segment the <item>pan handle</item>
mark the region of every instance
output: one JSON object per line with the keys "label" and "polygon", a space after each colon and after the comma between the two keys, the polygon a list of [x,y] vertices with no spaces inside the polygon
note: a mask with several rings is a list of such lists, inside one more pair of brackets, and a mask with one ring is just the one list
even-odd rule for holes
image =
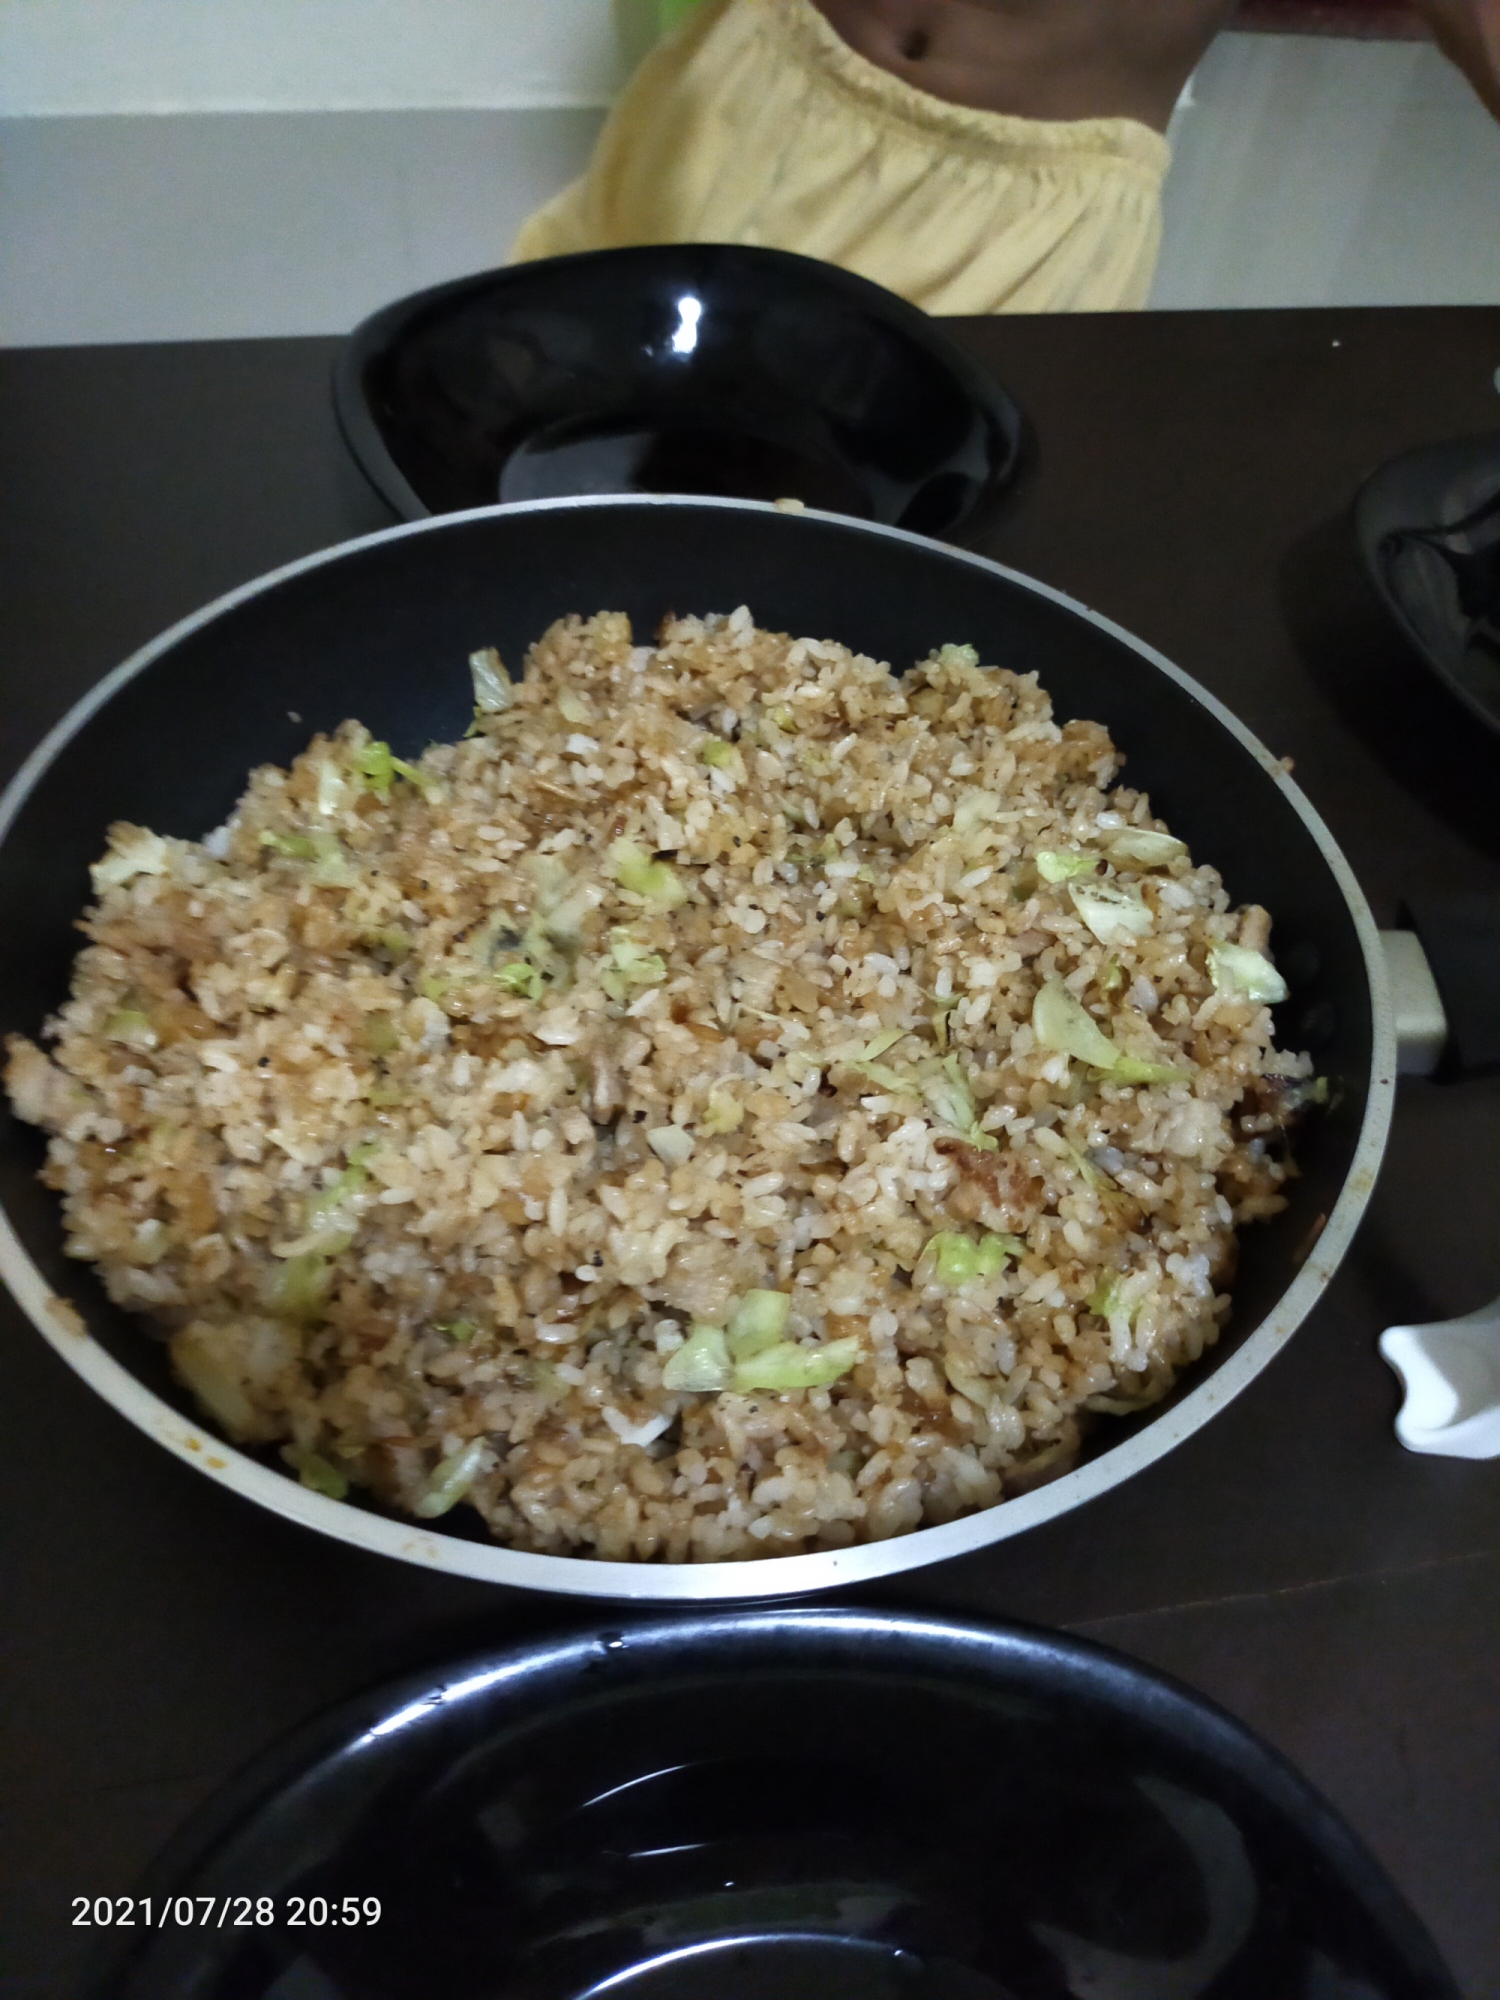
{"label": "pan handle", "polygon": [[1395,1004],[1399,1072],[1405,1075],[1431,1076],[1443,1082],[1500,1073],[1500,895],[1477,893],[1413,897],[1401,908],[1402,929],[1382,933]]}
{"label": "pan handle", "polygon": [[1394,1427],[1401,1443],[1414,1452],[1473,1459],[1500,1458],[1500,1299],[1472,1314],[1446,1322],[1388,1328],[1380,1337],[1379,1350],[1403,1384],[1404,1399]]}

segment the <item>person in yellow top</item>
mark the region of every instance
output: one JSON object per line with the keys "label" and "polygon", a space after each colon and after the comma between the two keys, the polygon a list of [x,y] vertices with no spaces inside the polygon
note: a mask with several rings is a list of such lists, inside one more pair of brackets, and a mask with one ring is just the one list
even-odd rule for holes
{"label": "person in yellow top", "polygon": [[[1160,241],[1160,189],[1171,156],[1163,133],[1183,85],[1234,8],[1234,0],[695,0],[667,0],[680,23],[646,59],[610,115],[586,172],[523,225],[511,254],[516,261],[596,248],[687,241],[759,244],[819,257],[871,278],[935,313],[1130,309],[1145,304]],[[1500,115],[1500,0],[1417,0],[1444,46]]]}

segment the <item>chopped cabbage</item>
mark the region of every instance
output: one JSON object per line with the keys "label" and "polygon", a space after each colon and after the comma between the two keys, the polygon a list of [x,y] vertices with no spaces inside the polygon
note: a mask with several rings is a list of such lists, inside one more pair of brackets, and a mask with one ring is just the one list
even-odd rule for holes
{"label": "chopped cabbage", "polygon": [[955,806],[952,824],[954,833],[961,837],[973,834],[994,818],[999,809],[1000,801],[994,794],[975,788],[962,795]]}
{"label": "chopped cabbage", "polygon": [[498,713],[509,707],[513,699],[513,688],[498,651],[493,648],[484,648],[469,655],[476,716]]}
{"label": "chopped cabbage", "polygon": [[144,828],[119,821],[110,827],[108,834],[108,851],[105,857],[91,866],[90,873],[95,892],[99,894],[143,874],[161,875],[168,871],[169,851],[166,840]]}
{"label": "chopped cabbage", "polygon": [[345,781],[336,761],[330,757],[319,762],[316,792],[316,806],[319,813],[329,817],[338,811],[346,788]]}
{"label": "chopped cabbage", "polygon": [[1096,880],[1085,883],[1074,881],[1068,883],[1069,894],[1080,917],[1099,943],[1108,946],[1125,945],[1150,931],[1154,922],[1152,913],[1138,897],[1110,882]]}
{"label": "chopped cabbage", "polygon": [[698,1122],[699,1129],[705,1136],[717,1136],[737,1130],[744,1121],[744,1108],[732,1091],[722,1086],[714,1086],[710,1091],[705,1109]]}
{"label": "chopped cabbage", "polygon": [[525,960],[515,960],[497,968],[491,976],[506,991],[534,1001],[539,998],[543,990],[543,980],[540,971]]}
{"label": "chopped cabbage", "polygon": [[1141,1059],[1120,1055],[1109,1072],[1109,1080],[1124,1083],[1137,1083],[1149,1085],[1176,1082],[1192,1082],[1194,1071],[1168,1065],[1154,1063]]}
{"label": "chopped cabbage", "polygon": [[659,1159],[671,1169],[684,1164],[693,1156],[695,1141],[691,1133],[675,1124],[648,1130],[645,1135],[647,1143]]}
{"label": "chopped cabbage", "polygon": [[577,695],[566,689],[558,698],[558,710],[563,720],[574,727],[581,725],[590,719],[590,712],[585,702]]}
{"label": "chopped cabbage", "polygon": [[1038,872],[1047,883],[1060,883],[1070,878],[1095,874],[1098,868],[1098,855],[1042,849],[1035,857]]}
{"label": "chopped cabbage", "polygon": [[281,1456],[284,1462],[298,1474],[299,1481],[303,1486],[334,1500],[343,1500],[347,1495],[350,1486],[347,1477],[326,1458],[316,1452],[291,1444],[282,1447]]}
{"label": "chopped cabbage", "polygon": [[735,764],[738,754],[734,745],[718,737],[709,737],[700,748],[699,754],[703,763],[711,769],[729,768]]}
{"label": "chopped cabbage", "polygon": [[714,1326],[694,1325],[686,1342],[669,1357],[663,1369],[662,1382],[667,1390],[691,1392],[716,1392],[730,1387],[733,1372],[723,1329]]}
{"label": "chopped cabbage", "polygon": [[385,1013],[373,1013],[365,1017],[364,1036],[366,1047],[373,1056],[381,1059],[393,1052],[400,1043],[400,1032],[393,1017]]}
{"label": "chopped cabbage", "polygon": [[622,839],[613,843],[608,852],[608,860],[621,887],[666,910],[675,908],[687,899],[688,890],[676,870],[666,863],[652,860],[636,843]]}
{"label": "chopped cabbage", "polygon": [[1001,1270],[1008,1258],[1021,1255],[1025,1247],[1020,1238],[1008,1235],[987,1234],[977,1241],[962,1232],[941,1232],[929,1240],[916,1267],[919,1283],[929,1275],[944,1285],[955,1288],[978,1278],[988,1278]]}
{"label": "chopped cabbage", "polygon": [[941,1070],[921,1078],[920,1093],[937,1120],[980,1151],[998,1150],[998,1141],[979,1126],[973,1099],[956,1054],[950,1054],[942,1061]]}
{"label": "chopped cabbage", "polygon": [[618,1003],[624,1003],[636,987],[647,987],[663,982],[667,975],[666,965],[660,955],[646,950],[635,941],[627,930],[617,928],[612,934],[609,964],[600,976],[600,983],[606,993]]}
{"label": "chopped cabbage", "polygon": [[314,859],[318,851],[312,837],[300,835],[283,835],[264,829],[259,836],[259,845],[291,859]]}
{"label": "chopped cabbage", "polygon": [[412,1512],[420,1518],[431,1519],[441,1516],[463,1499],[482,1467],[489,1450],[484,1439],[474,1439],[457,1451],[447,1456],[438,1464],[426,1489],[414,1504]]}
{"label": "chopped cabbage", "polygon": [[728,1351],[736,1363],[782,1342],[791,1302],[789,1294],[773,1290],[755,1289],[746,1294],[731,1316],[726,1334]]}
{"label": "chopped cabbage", "polygon": [[307,1208],[303,1235],[291,1242],[271,1245],[272,1254],[293,1261],[310,1254],[338,1256],[354,1241],[357,1218],[349,1206],[367,1184],[369,1177],[362,1162],[374,1148],[356,1148],[362,1158],[352,1161],[330,1185],[311,1200]]}
{"label": "chopped cabbage", "polygon": [[430,800],[439,800],[445,795],[441,780],[403,759],[392,757],[390,761],[393,772],[411,784]]}
{"label": "chopped cabbage", "polygon": [[112,1012],[104,1022],[102,1032],[106,1038],[138,1050],[148,1050],[157,1047],[158,1036],[148,1015],[139,1008],[127,1006]]}
{"label": "chopped cabbage", "polygon": [[941,666],[958,666],[976,668],[979,664],[979,656],[976,648],[969,644],[959,644],[949,643],[940,647],[936,656],[937,664]]}
{"label": "chopped cabbage", "polygon": [[1061,980],[1049,979],[1039,991],[1032,1012],[1032,1028],[1040,1047],[1068,1054],[1117,1082],[1150,1084],[1192,1080],[1193,1072],[1128,1056],[1120,1051]]}
{"label": "chopped cabbage", "polygon": [[336,835],[326,831],[305,835],[295,834],[285,835],[264,829],[259,836],[259,845],[292,860],[309,860],[315,863],[312,879],[318,886],[351,887],[355,880],[343,848]]}
{"label": "chopped cabbage", "polygon": [[382,741],[370,741],[355,757],[355,768],[366,784],[382,798],[388,797],[395,774],[394,761],[388,744]]}
{"label": "chopped cabbage", "polygon": [[1042,1048],[1068,1055],[1090,1065],[1109,1071],[1121,1060],[1117,1047],[1062,981],[1054,977],[1046,980],[1037,995],[1032,1010],[1031,1023],[1037,1042]]}
{"label": "chopped cabbage", "polygon": [[1187,851],[1186,843],[1167,833],[1138,827],[1126,827],[1102,836],[1106,850],[1113,861],[1133,864],[1144,869],[1162,868]]}
{"label": "chopped cabbage", "polygon": [[802,1346],[792,1341],[782,1342],[751,1355],[735,1365],[732,1386],[740,1392],[755,1391],[785,1392],[827,1386],[849,1372],[862,1357],[862,1347],[857,1335],[812,1346]]}
{"label": "chopped cabbage", "polygon": [[1222,994],[1235,994],[1264,1004],[1278,1004],[1287,998],[1289,990],[1282,975],[1264,954],[1244,946],[1226,943],[1212,946],[1208,955],[1210,973],[1216,990]]}
{"label": "chopped cabbage", "polygon": [[281,1264],[271,1290],[269,1309],[278,1317],[306,1324],[314,1323],[321,1318],[323,1306],[332,1282],[332,1275],[327,1256],[315,1251],[291,1255]]}

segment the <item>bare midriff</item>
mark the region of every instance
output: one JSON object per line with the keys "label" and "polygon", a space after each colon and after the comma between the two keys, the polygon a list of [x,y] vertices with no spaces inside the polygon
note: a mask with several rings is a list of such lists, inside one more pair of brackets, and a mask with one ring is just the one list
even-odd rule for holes
{"label": "bare midriff", "polygon": [[1233,10],[1233,0],[813,0],[842,40],[877,66],[948,102],[1051,122],[1125,116],[1163,131],[1187,78]]}

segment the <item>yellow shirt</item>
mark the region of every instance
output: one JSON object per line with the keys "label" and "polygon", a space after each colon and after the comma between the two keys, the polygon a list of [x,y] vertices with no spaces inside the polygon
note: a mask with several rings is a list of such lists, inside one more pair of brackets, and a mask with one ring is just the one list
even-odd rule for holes
{"label": "yellow shirt", "polygon": [[936,314],[1132,309],[1145,303],[1160,243],[1160,188],[1171,155],[1164,139],[1144,124],[1121,118],[1041,122],[950,104],[871,64],[841,40],[810,0],[701,0],[676,31],[649,55],[610,114],[586,173],[524,223],[511,252],[516,261],[603,247],[690,241],[767,245],[824,259],[866,276]]}

